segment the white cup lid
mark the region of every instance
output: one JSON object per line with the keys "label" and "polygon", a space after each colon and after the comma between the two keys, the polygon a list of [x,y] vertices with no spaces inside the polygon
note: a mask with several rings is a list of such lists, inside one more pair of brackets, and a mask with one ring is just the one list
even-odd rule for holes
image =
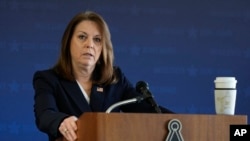
{"label": "white cup lid", "polygon": [[215,83],[220,82],[233,82],[237,83],[237,79],[236,81],[235,77],[216,77],[215,82],[214,80]]}

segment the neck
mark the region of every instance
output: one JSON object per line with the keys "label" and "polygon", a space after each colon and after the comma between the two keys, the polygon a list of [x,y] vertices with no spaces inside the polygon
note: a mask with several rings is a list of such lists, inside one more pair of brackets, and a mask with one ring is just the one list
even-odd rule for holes
{"label": "neck", "polygon": [[91,81],[91,77],[94,69],[94,67],[86,66],[77,67],[73,65],[73,70],[74,70],[73,72],[76,80],[83,82],[86,82]]}

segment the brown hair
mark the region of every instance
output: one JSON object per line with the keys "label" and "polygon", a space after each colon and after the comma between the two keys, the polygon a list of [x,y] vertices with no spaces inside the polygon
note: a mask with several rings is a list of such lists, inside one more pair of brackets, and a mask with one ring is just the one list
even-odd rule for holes
{"label": "brown hair", "polygon": [[102,50],[101,55],[95,68],[92,75],[92,79],[93,83],[98,84],[104,84],[102,85],[110,84],[117,81],[117,79],[113,66],[114,57],[113,48],[111,40],[111,37],[109,29],[106,23],[102,17],[96,13],[89,11],[87,11],[83,13],[79,13],[73,17],[73,18],[69,23],[67,27],[64,32],[61,42],[61,50],[60,55],[58,61],[53,68],[56,72],[58,74],[64,78],[68,80],[74,81],[75,79],[74,75],[73,74],[70,51],[70,42],[76,26],[81,22],[85,20],[87,20],[95,22],[100,28],[102,36],[102,45],[103,49]]}

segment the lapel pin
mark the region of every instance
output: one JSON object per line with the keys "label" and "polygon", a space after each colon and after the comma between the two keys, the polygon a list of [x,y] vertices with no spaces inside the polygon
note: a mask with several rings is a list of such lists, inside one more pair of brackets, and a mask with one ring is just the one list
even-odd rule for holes
{"label": "lapel pin", "polygon": [[103,92],[103,88],[101,87],[97,87],[97,91],[99,92]]}

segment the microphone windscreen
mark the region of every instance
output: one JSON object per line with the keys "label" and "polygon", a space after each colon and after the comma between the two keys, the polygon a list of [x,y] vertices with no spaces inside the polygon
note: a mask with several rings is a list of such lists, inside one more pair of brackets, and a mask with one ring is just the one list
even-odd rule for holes
{"label": "microphone windscreen", "polygon": [[136,91],[141,93],[141,89],[143,88],[144,89],[148,89],[148,83],[147,83],[144,81],[138,81],[136,84]]}

